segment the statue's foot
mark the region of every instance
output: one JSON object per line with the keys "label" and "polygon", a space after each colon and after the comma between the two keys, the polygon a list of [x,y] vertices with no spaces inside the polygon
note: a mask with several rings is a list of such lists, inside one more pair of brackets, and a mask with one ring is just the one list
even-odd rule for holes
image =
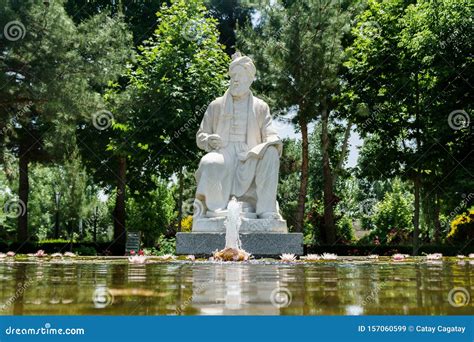
{"label": "statue's foot", "polygon": [[208,210],[206,214],[207,217],[226,217],[228,212],[228,210],[226,209],[218,209],[214,210]]}
{"label": "statue's foot", "polygon": [[275,212],[265,212],[257,216],[261,219],[282,219],[281,215],[279,213]]}

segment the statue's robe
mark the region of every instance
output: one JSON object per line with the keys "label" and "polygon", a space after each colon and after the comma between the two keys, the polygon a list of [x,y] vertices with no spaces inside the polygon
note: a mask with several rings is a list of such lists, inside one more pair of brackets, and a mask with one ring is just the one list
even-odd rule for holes
{"label": "statue's robe", "polygon": [[[196,198],[204,202],[207,208],[214,211],[218,209],[225,209],[231,196],[236,196],[239,200],[251,204],[259,215],[263,213],[277,213],[276,195],[278,182],[279,158],[281,154],[282,146],[280,139],[272,124],[272,119],[268,105],[262,100],[249,94],[247,110],[247,126],[245,139],[236,142],[231,133],[231,126],[234,113],[233,99],[228,90],[223,96],[216,99],[208,106],[196,136],[197,144],[199,148],[208,152],[201,160],[199,167],[195,174],[197,182]],[[222,145],[218,150],[213,150],[209,143],[210,134],[218,134],[222,140]]]}

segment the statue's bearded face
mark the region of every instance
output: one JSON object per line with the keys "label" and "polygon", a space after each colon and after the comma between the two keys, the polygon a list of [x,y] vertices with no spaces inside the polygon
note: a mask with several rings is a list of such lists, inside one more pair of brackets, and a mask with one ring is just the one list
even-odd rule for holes
{"label": "statue's bearded face", "polygon": [[249,92],[250,87],[253,81],[249,73],[243,66],[237,65],[231,69],[229,73],[230,77],[230,87],[229,89],[232,96],[240,96],[244,95]]}

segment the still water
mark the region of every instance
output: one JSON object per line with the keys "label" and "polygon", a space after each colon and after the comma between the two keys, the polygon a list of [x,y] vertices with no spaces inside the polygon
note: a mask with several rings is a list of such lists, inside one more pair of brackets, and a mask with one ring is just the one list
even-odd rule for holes
{"label": "still water", "polygon": [[0,315],[250,315],[447,315],[474,315],[473,295],[474,285],[474,260],[459,260],[452,258],[429,262],[421,259],[393,263],[384,257],[375,262],[354,258],[335,261],[284,264],[270,261],[253,261],[248,263],[174,262],[153,262],[142,265],[130,264],[125,260],[96,259],[87,261],[76,259],[51,261],[0,262]]}

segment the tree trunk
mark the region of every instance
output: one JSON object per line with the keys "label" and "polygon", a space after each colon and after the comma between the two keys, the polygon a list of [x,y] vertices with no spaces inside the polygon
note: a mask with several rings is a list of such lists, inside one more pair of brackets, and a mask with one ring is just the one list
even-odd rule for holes
{"label": "tree trunk", "polygon": [[126,225],[125,201],[126,179],[126,157],[120,156],[118,159],[118,165],[117,188],[116,200],[113,217],[114,221],[114,251],[121,254],[124,250],[125,245],[126,241]]}
{"label": "tree trunk", "polygon": [[334,223],[333,200],[334,202],[333,185],[333,180],[329,156],[329,140],[328,129],[329,115],[327,105],[323,102],[322,115],[322,125],[321,142],[322,150],[323,172],[324,214],[324,229],[325,231],[326,243],[331,244],[335,243],[336,239],[336,235]]}
{"label": "tree trunk", "polygon": [[96,243],[97,241],[97,231],[98,209],[98,205],[97,207],[96,205],[94,214],[93,229],[93,242]]}
{"label": "tree trunk", "polygon": [[296,232],[303,232],[305,209],[306,199],[308,183],[309,161],[308,134],[308,127],[306,119],[301,115],[299,121],[302,137],[302,154],[301,175],[301,179],[296,216],[295,222],[296,226]]}
{"label": "tree trunk", "polygon": [[183,214],[182,210],[184,186],[183,173],[183,167],[181,167],[179,173],[179,195],[178,214],[178,227],[177,231],[180,232],[181,232],[182,226],[182,219]]}
{"label": "tree trunk", "polygon": [[440,207],[439,198],[438,194],[435,194],[434,213],[433,217],[434,233],[434,239],[435,243],[440,243],[441,228],[440,217]]}
{"label": "tree trunk", "polygon": [[414,214],[413,223],[414,227],[413,238],[413,255],[418,255],[419,235],[420,201],[420,177],[418,171],[416,172],[414,183]]}
{"label": "tree trunk", "polygon": [[24,142],[20,143],[19,156],[19,204],[20,208],[18,220],[18,224],[17,237],[19,242],[23,242],[28,240],[28,211],[29,181],[28,169],[29,163],[29,146]]}
{"label": "tree trunk", "polygon": [[[414,226],[413,239],[413,255],[418,255],[419,235],[420,209],[420,198],[421,176],[420,171],[422,161],[420,157],[419,164],[415,169],[414,192],[414,217],[413,222]],[[418,154],[421,149],[420,126],[420,121],[419,123],[420,115],[420,107],[419,105],[420,101],[420,97],[418,77],[418,72],[415,75],[415,116],[416,146],[416,150]]]}
{"label": "tree trunk", "polygon": [[343,143],[341,149],[341,153],[337,168],[334,173],[333,178],[333,184],[336,184],[336,181],[341,172],[343,168],[343,164],[347,153],[352,125],[352,120],[349,120],[345,131]]}

